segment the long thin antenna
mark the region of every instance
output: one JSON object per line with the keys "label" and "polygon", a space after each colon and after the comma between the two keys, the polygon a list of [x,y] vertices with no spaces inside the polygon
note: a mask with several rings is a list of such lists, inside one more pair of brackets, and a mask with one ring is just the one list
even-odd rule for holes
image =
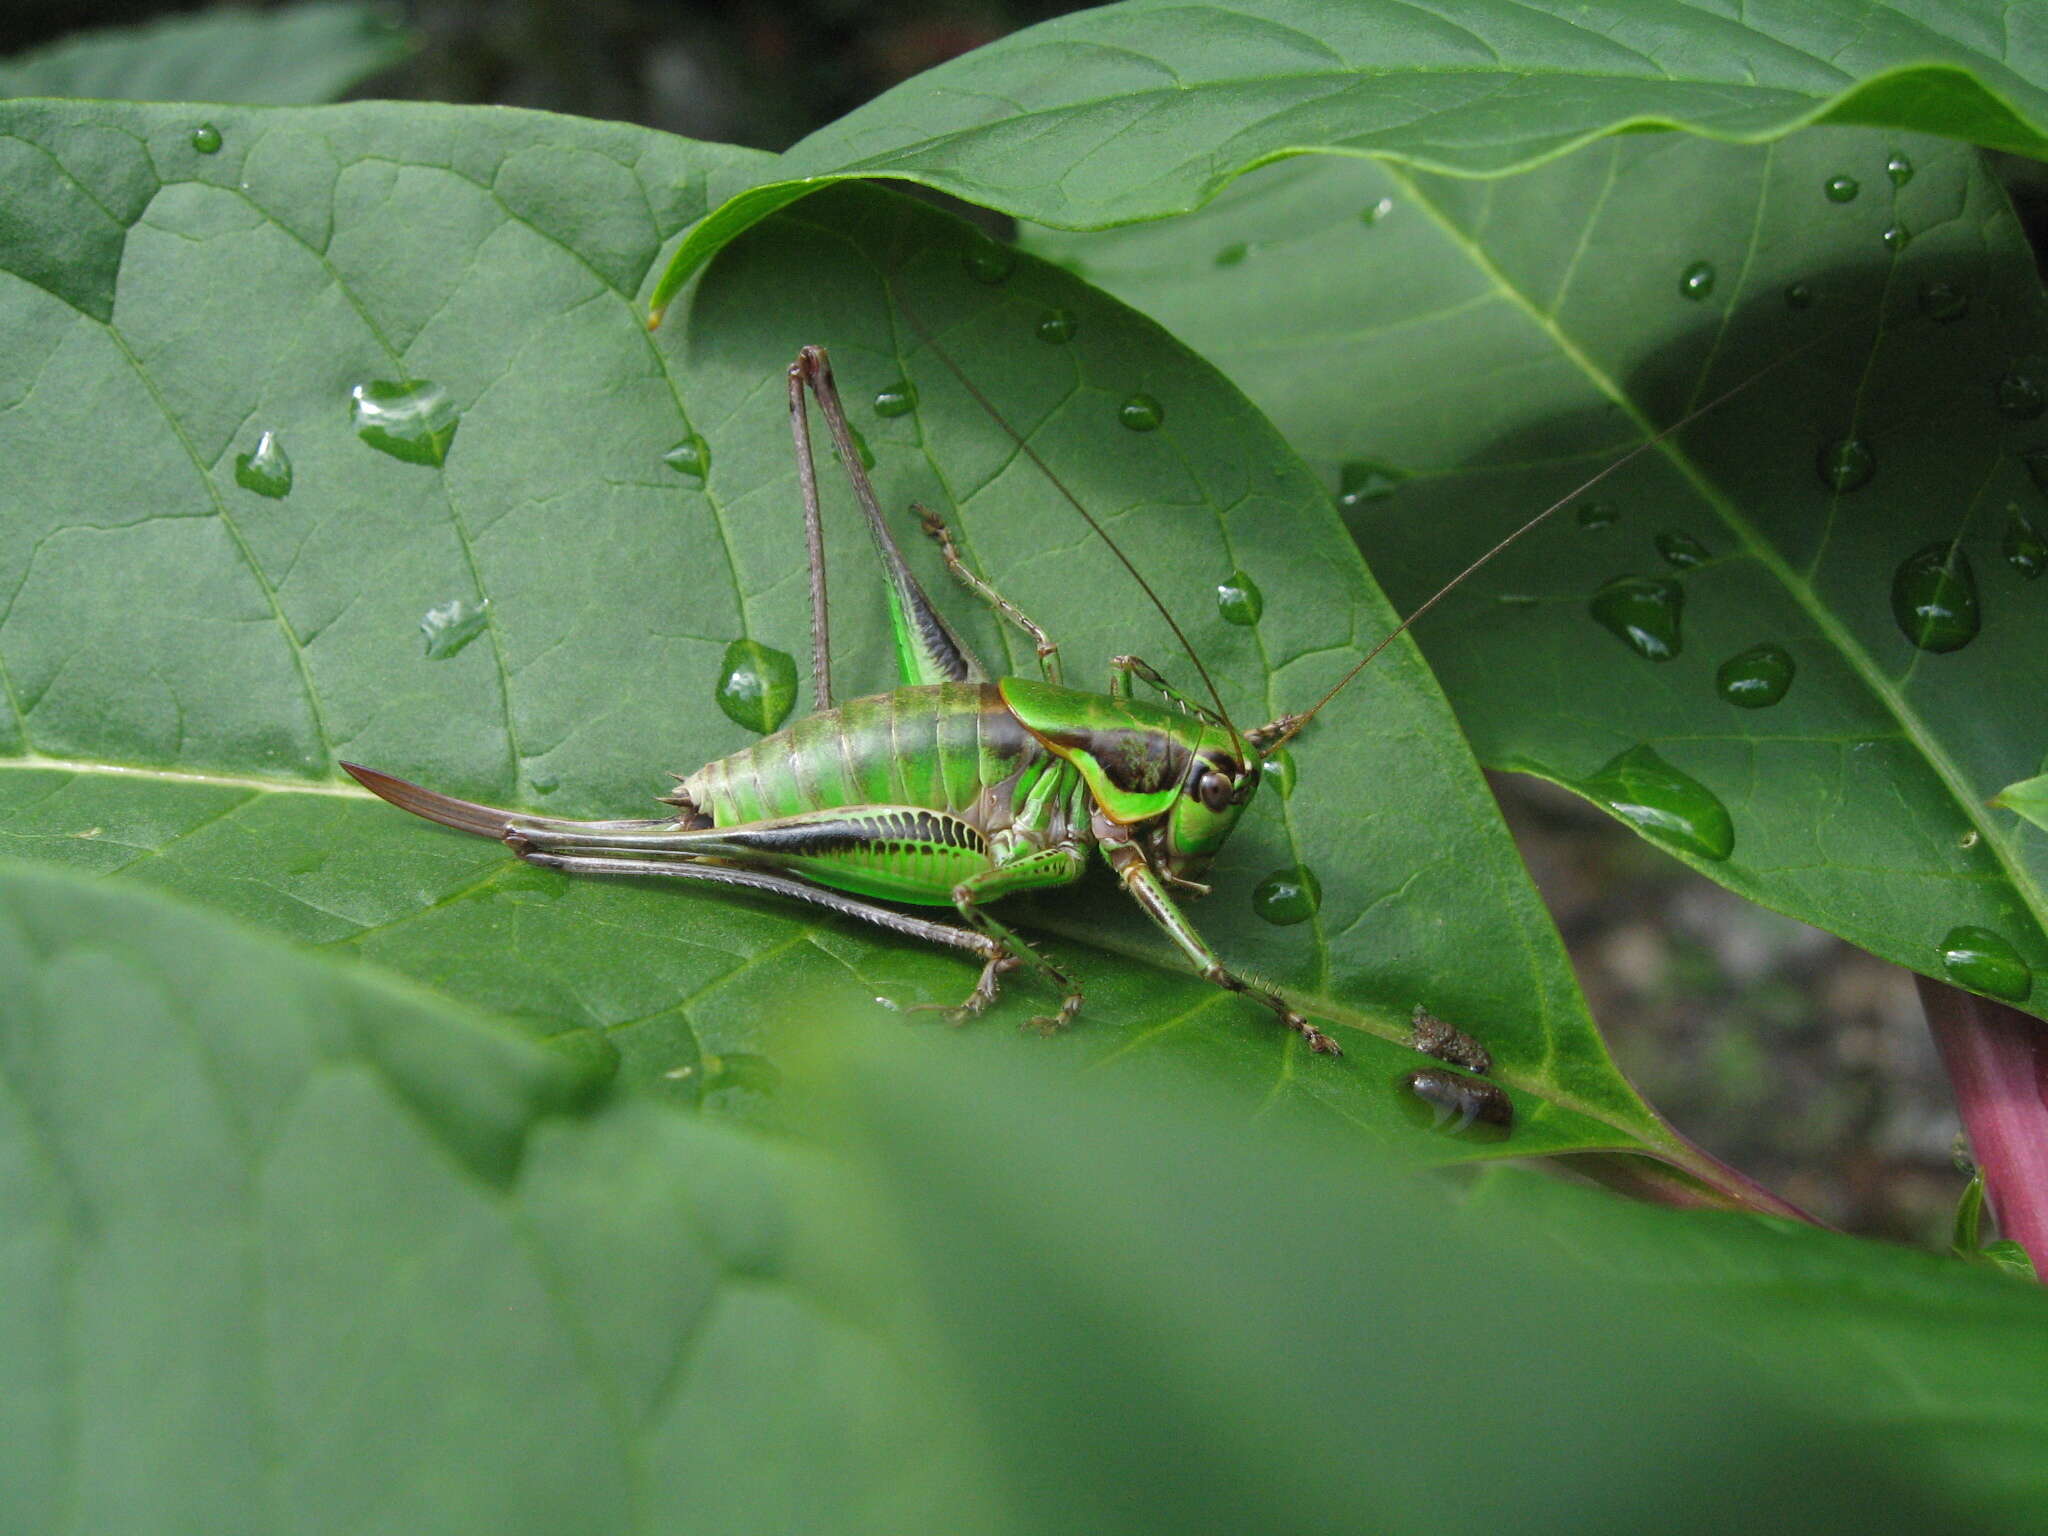
{"label": "long thin antenna", "polygon": [[1563,508],[1575,502],[1608,477],[1695,421],[1753,386],[1765,376],[1848,326],[1844,324],[1814,337],[1787,352],[1733,386],[1692,409],[1617,458],[1506,535],[1449,580],[1386,635],[1306,712],[1291,718],[1286,728],[1261,749],[1266,757],[1286,743],[1394,641],[1474,573]]}
{"label": "long thin antenna", "polygon": [[1214,680],[1182,628],[1147,579],[1098,520],[978,386],[967,375],[939,343],[914,310],[895,291],[891,283],[891,297],[926,346],[935,354],[957,381],[1010,438],[1113,553],[1159,613],[1189,657],[1215,705],[1219,717],[1230,732],[1239,757],[1244,755],[1244,739],[1229,715]]}

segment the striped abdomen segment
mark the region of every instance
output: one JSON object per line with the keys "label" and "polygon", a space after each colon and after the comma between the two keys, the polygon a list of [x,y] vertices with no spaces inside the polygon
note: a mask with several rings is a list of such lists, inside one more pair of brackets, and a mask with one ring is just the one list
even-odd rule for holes
{"label": "striped abdomen segment", "polygon": [[718,828],[824,810],[868,805],[913,807],[967,814],[979,824],[984,789],[1049,762],[1049,754],[1018,723],[992,683],[946,683],[908,687],[849,701],[835,709],[816,713],[688,776],[681,788]]}
{"label": "striped abdomen segment", "polygon": [[987,870],[991,863],[987,838],[961,818],[945,812],[901,807],[876,810],[808,812],[801,819],[702,833],[702,853],[796,875],[846,892],[892,901],[936,905],[951,905],[953,887],[970,876]]}

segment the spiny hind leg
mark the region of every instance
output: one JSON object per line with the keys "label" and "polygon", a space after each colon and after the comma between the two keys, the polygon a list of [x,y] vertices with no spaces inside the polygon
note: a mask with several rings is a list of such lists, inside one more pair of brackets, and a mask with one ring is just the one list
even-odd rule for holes
{"label": "spiny hind leg", "polygon": [[921,503],[913,502],[912,507],[919,517],[924,532],[938,543],[946,565],[959,582],[1032,640],[1043,677],[1050,683],[1059,684],[1062,680],[1057,644],[1051,641],[1046,631],[998,592],[990,583],[967,567],[957,548],[949,527],[938,513]]}
{"label": "spiny hind leg", "polygon": [[978,1014],[994,999],[994,980],[1001,971],[1027,963],[1062,997],[1059,1007],[1053,1015],[1034,1015],[1026,1026],[1048,1034],[1064,1028],[1080,1010],[1083,1000],[1081,987],[1013,930],[988,913],[984,904],[1023,890],[1071,884],[1087,869],[1084,851],[1069,842],[1047,848],[1030,850],[959,882],[952,892],[956,910],[964,921],[995,944],[1010,959],[1007,966],[991,960],[974,995],[948,1015],[960,1020]]}

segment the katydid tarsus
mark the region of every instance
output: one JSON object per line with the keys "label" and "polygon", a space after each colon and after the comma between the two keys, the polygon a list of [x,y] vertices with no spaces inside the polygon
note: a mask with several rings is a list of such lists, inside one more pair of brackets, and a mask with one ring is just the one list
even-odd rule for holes
{"label": "katydid tarsus", "polygon": [[[1495,555],[1635,457],[1752,383],[1755,375],[1642,442],[1502,539],[1395,627],[1310,708],[1241,731],[1230,719],[1202,661],[1136,566],[936,342],[936,354],[1116,554],[1164,617],[1207,687],[1207,705],[1185,696],[1136,656],[1112,657],[1106,695],[1065,685],[1058,648],[1043,630],[965,564],[938,514],[915,508],[954,577],[1032,641],[1039,677],[994,677],[930,600],[899,549],[861,460],[824,349],[806,346],[789,368],[789,407],[810,559],[815,713],[685,776],[664,799],[672,814],[646,819],[583,821],[530,815],[452,798],[362,766],[343,764],[361,784],[396,806],[447,826],[500,840],[527,862],[572,873],[677,877],[799,900],[980,959],[979,981],[948,1015],[957,1022],[986,1010],[1006,973],[1029,967],[1060,997],[1056,1009],[1029,1022],[1048,1032],[1068,1024],[1082,1005],[1079,984],[988,910],[1004,896],[1079,882],[1098,853],[1128,893],[1205,979],[1262,1005],[1315,1052],[1340,1055],[1338,1044],[1280,995],[1228,969],[1183,912],[1175,892],[1206,893],[1200,880],[1258,788],[1263,764],[1415,620]],[[819,499],[806,397],[815,397],[885,570],[901,687],[836,704],[832,692]],[[915,909],[949,909],[956,921],[939,921]],[[1135,696],[1138,682],[1160,693],[1160,703]]]}

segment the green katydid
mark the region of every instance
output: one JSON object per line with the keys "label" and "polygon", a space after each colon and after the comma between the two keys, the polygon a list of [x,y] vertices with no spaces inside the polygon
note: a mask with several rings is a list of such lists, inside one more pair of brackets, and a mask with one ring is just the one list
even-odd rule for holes
{"label": "green katydid", "polygon": [[[1228,969],[1182,911],[1173,892],[1206,893],[1200,879],[1259,786],[1263,764],[1414,621],[1487,560],[1640,453],[1742,388],[1718,396],[1628,452],[1499,542],[1411,614],[1307,710],[1240,731],[1180,628],[1132,562],[948,357],[939,356],[1121,559],[1186,648],[1214,706],[1185,697],[1136,656],[1112,657],[1107,695],[1065,686],[1057,648],[1043,630],[964,564],[942,519],[918,508],[951,573],[1033,641],[1041,676],[993,678],[929,599],[898,548],[863,466],[823,348],[805,347],[788,371],[790,416],[810,557],[815,713],[684,777],[664,800],[674,814],[650,819],[582,821],[522,814],[453,798],[355,764],[342,765],[368,789],[401,808],[450,827],[501,840],[527,862],[572,873],[667,876],[718,883],[799,900],[980,958],[980,979],[950,1018],[977,1016],[995,1000],[1003,974],[1029,965],[1061,996],[1056,1012],[1029,1021],[1045,1031],[1064,1027],[1081,1007],[1081,987],[987,909],[1001,897],[1079,882],[1097,850],[1128,893],[1207,980],[1262,1004],[1318,1053],[1340,1054],[1337,1044],[1281,997]],[[805,397],[815,396],[885,569],[902,687],[833,705],[819,499]],[[1160,692],[1164,704],[1134,697],[1134,679]],[[951,908],[957,924],[903,909]]]}

